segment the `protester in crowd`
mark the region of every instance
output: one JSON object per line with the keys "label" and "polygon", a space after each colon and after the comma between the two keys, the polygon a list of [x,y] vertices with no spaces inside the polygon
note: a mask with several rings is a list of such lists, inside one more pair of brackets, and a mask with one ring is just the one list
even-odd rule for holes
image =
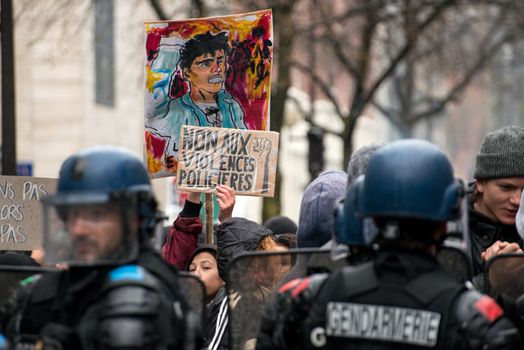
{"label": "protester in crowd", "polygon": [[[452,274],[439,265],[436,256],[440,242],[446,233],[447,221],[460,218],[459,204],[465,191],[454,178],[452,166],[445,154],[432,144],[419,140],[403,140],[386,145],[375,153],[371,159],[362,184],[358,184],[356,203],[359,216],[373,218],[379,230],[379,254],[373,261],[354,266],[346,266],[329,274],[314,275],[300,283],[298,287],[280,291],[288,294],[289,298],[278,298],[280,305],[293,304],[295,312],[284,324],[274,322],[283,319],[274,315],[279,308],[273,304],[262,321],[262,329],[256,349],[412,349],[426,347],[437,349],[519,349],[523,346],[519,333],[495,301],[462,283]],[[303,300],[312,300],[308,305]]]}
{"label": "protester in crowd", "polygon": [[[297,226],[291,219],[285,216],[274,216],[266,221],[263,225],[274,233],[274,239],[277,246],[277,250],[284,252],[290,249],[297,249]],[[288,270],[296,263],[296,255],[282,255],[280,256],[282,270]]]}
{"label": "protester in crowd", "polygon": [[274,236],[274,239],[277,246],[275,250],[284,253],[279,256],[281,268],[282,271],[289,271],[293,267],[296,262],[296,254],[284,254],[290,249],[297,249],[297,239],[296,234],[288,233],[279,234]]}
{"label": "protester in crowd", "polygon": [[513,126],[507,126],[494,131],[487,134],[482,143],[479,153],[477,154],[474,175],[475,181],[469,205],[469,224],[471,240],[471,253],[473,261],[473,284],[482,291],[484,287],[484,279],[483,272],[485,262],[494,255],[506,253],[522,252],[522,241],[517,232],[515,225],[515,216],[519,208],[521,193],[524,186],[524,128]]}
{"label": "protester in crowd", "polygon": [[188,271],[194,274],[200,278],[204,284],[206,289],[206,322],[204,332],[204,337],[205,347],[210,350],[223,349],[229,349],[229,344],[227,330],[228,319],[227,316],[227,298],[224,280],[220,277],[216,258],[217,252],[216,246],[210,245],[204,245],[199,247],[193,252],[188,261]]}
{"label": "protester in crowd", "polygon": [[297,247],[297,238],[296,234],[292,233],[282,233],[280,234],[275,234],[274,239],[275,239],[275,243],[283,250],[296,249]]}
{"label": "protester in crowd", "polygon": [[[200,199],[202,193],[196,192],[189,192],[182,211],[176,219],[166,238],[165,242],[162,249],[162,255],[165,260],[179,269],[185,269],[190,255],[197,248],[199,240],[199,236],[202,232],[203,227],[202,222],[199,216],[202,206]],[[232,212],[235,204],[235,191],[229,187],[224,185],[217,185],[215,193],[220,210],[218,220],[222,222],[232,216]]]}
{"label": "protester in crowd", "polygon": [[235,317],[228,322],[237,345],[249,343],[255,338],[258,331],[259,324],[252,320],[259,320],[263,309],[269,301],[276,283],[282,276],[280,260],[273,256],[241,260],[235,264],[231,262],[238,256],[248,252],[267,252],[276,251],[277,247],[272,232],[264,226],[244,218],[232,217],[222,223],[217,234],[217,258],[219,274],[229,287],[231,301],[229,314],[234,313]]}
{"label": "protester in crowd", "polygon": [[67,270],[44,273],[20,289],[15,297],[2,311],[2,327],[16,348],[121,349],[199,348],[201,344],[199,335],[197,317],[193,316],[185,297],[180,293],[179,278],[175,269],[164,261],[153,248],[151,242],[162,216],[159,214],[148,174],[140,159],[128,151],[120,148],[107,146],[88,149],[71,156],[64,161],[60,171],[56,195],[46,198],[44,207],[46,220],[44,242],[46,264],[66,263]]}
{"label": "protester in crowd", "polygon": [[352,153],[349,162],[348,160],[347,171],[348,177],[347,184],[348,188],[355,180],[355,179],[364,174],[367,169],[370,160],[374,153],[379,149],[384,146],[384,142],[379,144],[372,144],[365,146],[359,148]]}
{"label": "protester in crowd", "polygon": [[[334,213],[336,201],[344,195],[346,186],[347,174],[342,171],[325,171],[307,186],[302,197],[299,215],[299,222],[297,236],[297,248],[319,248],[331,239],[334,228]],[[295,264],[291,270],[287,273],[279,283],[281,285],[296,278],[305,276],[309,260],[309,256],[305,255],[299,255]]]}
{"label": "protester in crowd", "polygon": [[264,223],[263,225],[272,231],[276,235],[288,233],[295,234],[297,233],[297,226],[294,221],[289,218],[285,216],[273,216]]}
{"label": "protester in crowd", "polygon": [[[331,270],[347,264],[347,254],[351,254],[355,256],[360,256],[363,254],[371,253],[371,247],[356,246],[347,244],[339,245],[335,237],[323,245],[321,249],[329,250],[333,251],[330,257],[318,254],[313,257],[315,261],[312,262],[316,265],[322,265]],[[385,144],[372,144],[370,145],[364,146],[354,151],[351,156],[347,166],[347,174],[348,178],[347,183],[347,188],[354,183],[355,180],[364,174],[367,168],[369,161],[374,153]]]}

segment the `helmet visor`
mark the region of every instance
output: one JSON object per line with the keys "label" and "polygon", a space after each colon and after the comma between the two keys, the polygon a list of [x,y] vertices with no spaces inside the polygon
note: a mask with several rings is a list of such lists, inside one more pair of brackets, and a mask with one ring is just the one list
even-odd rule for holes
{"label": "helmet visor", "polygon": [[138,218],[132,209],[134,206],[115,200],[102,203],[98,202],[92,203],[77,203],[73,201],[49,200],[44,202],[44,247],[45,253],[44,260],[46,264],[65,264],[73,266],[106,265],[125,263],[136,257],[138,250]]}

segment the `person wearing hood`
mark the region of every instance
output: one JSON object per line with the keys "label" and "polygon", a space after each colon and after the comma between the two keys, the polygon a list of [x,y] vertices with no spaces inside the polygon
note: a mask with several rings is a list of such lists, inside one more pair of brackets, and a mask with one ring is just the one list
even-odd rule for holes
{"label": "person wearing hood", "polygon": [[[336,203],[338,199],[344,196],[346,188],[347,178],[347,174],[342,171],[325,171],[307,186],[301,201],[298,230],[297,235],[297,248],[317,248],[321,247],[331,239],[334,231],[335,220],[334,213]],[[297,278],[305,276],[308,265],[309,256],[303,255],[299,255],[295,264],[291,270],[285,275],[279,283],[279,286]]]}
{"label": "person wearing hood", "polygon": [[[252,321],[259,319],[262,312],[269,300],[276,283],[282,277],[279,272],[280,260],[269,258],[257,258],[250,260],[242,260],[234,265],[233,260],[240,255],[248,252],[271,251],[277,250],[273,232],[264,226],[250,220],[239,217],[234,217],[228,219],[221,224],[217,233],[217,261],[219,274],[228,286],[230,297],[230,315],[235,314],[234,318],[229,321],[231,329],[233,342],[238,345],[249,348],[253,346],[258,330],[258,323]],[[210,310],[210,318],[214,312]],[[234,280],[234,285],[229,284]]]}

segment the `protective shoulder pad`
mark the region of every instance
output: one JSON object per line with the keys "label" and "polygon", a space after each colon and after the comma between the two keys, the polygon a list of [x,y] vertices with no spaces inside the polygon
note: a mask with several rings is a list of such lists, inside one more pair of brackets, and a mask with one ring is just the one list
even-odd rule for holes
{"label": "protective shoulder pad", "polygon": [[[173,337],[167,329],[171,330],[177,327],[183,328],[174,321],[174,303],[166,298],[159,281],[143,267],[136,265],[127,265],[116,268],[109,272],[103,289],[93,313],[96,326],[96,345],[92,348],[115,349],[134,348],[138,349],[167,348],[167,343],[173,343]],[[153,347],[154,343],[159,347]]]}
{"label": "protective shoulder pad", "polygon": [[516,349],[522,347],[520,336],[518,331],[515,327],[504,315],[503,309],[496,303],[494,299],[475,290],[467,290],[458,297],[456,311],[456,315],[460,326],[471,349],[489,349],[493,348]]}
{"label": "protective shoulder pad", "polygon": [[118,286],[122,284],[129,285],[138,285],[147,286],[155,288],[159,287],[159,282],[155,276],[141,266],[137,265],[126,265],[115,268],[108,273],[108,278],[105,287],[108,288],[112,288]]}
{"label": "protective shoulder pad", "polygon": [[285,284],[279,289],[279,293],[289,293],[293,299],[302,296],[312,297],[317,294],[318,291],[325,281],[329,275],[328,273],[320,273],[309,276],[305,278],[298,278],[291,281]]}
{"label": "protective shoulder pad", "polygon": [[491,297],[482,294],[476,290],[468,290],[459,297],[457,304],[457,317],[461,323],[467,323],[479,318],[489,324],[495,321],[504,314],[503,310]]}

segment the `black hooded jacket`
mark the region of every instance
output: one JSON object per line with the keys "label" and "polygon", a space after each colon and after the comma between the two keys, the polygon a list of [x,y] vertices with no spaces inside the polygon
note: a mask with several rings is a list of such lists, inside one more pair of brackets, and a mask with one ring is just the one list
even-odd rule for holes
{"label": "black hooded jacket", "polygon": [[[217,233],[217,263],[220,276],[226,283],[227,289],[231,296],[230,309],[226,317],[232,317],[227,322],[226,328],[231,328],[230,332],[232,344],[227,344],[231,347],[243,348],[246,341],[256,338],[258,329],[252,321],[256,319],[260,319],[262,311],[265,306],[267,293],[271,292],[263,287],[258,285],[245,260],[241,260],[234,268],[230,275],[232,280],[228,280],[227,270],[234,258],[244,253],[256,251],[263,238],[274,233],[262,225],[243,218],[231,218],[222,223]],[[215,306],[208,312],[208,318],[218,318],[218,321],[207,320],[213,324],[222,325],[220,308],[216,306],[220,304],[214,302]],[[222,349],[226,340],[222,339],[219,344],[211,343],[209,349]]]}
{"label": "black hooded jacket", "polygon": [[497,240],[517,243],[522,247],[523,243],[518,233],[515,225],[506,225],[499,223],[494,223],[491,219],[475,210],[470,202],[468,211],[469,217],[469,231],[471,242],[471,249],[473,268],[473,283],[481,291],[486,292],[483,278],[484,266],[484,262],[480,254],[494,244]]}
{"label": "black hooded jacket", "polygon": [[217,263],[220,276],[227,284],[226,273],[227,265],[237,256],[243,253],[256,251],[257,247],[263,238],[274,233],[264,226],[244,218],[235,217],[227,220],[221,224],[217,233]]}

